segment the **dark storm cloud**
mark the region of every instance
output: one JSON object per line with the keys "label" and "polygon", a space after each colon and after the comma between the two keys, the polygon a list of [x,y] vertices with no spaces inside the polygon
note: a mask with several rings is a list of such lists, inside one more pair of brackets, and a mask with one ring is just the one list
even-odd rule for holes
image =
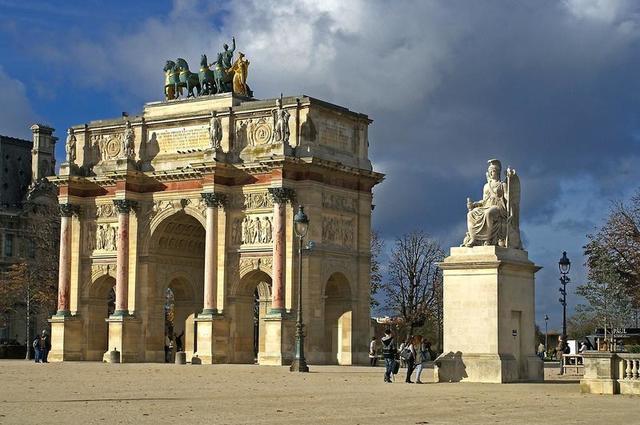
{"label": "dark storm cloud", "polygon": [[[96,100],[110,98],[125,110],[139,110],[142,102],[160,98],[163,60],[181,56],[196,64],[201,52],[214,53],[234,35],[251,61],[249,80],[258,97],[305,93],[370,115],[375,120],[370,130],[371,156],[377,169],[387,174],[387,179],[375,192],[374,225],[389,242],[397,235],[418,227],[441,239],[445,247],[459,244],[465,232],[465,197],[480,198],[487,159],[498,158],[518,171],[522,181],[522,231],[531,259],[545,267],[538,275],[538,317],[549,311],[552,326],[558,326],[557,279],[557,261],[564,249],[575,262],[573,286],[583,279],[581,250],[587,234],[603,219],[612,200],[628,196],[638,184],[638,120],[640,83],[636,76],[639,65],[639,3],[628,1],[582,0],[514,2],[496,1],[306,1],[282,3],[278,1],[219,2],[175,1],[172,11],[143,18],[121,31],[115,24],[91,34],[79,27],[64,36],[39,28],[37,39],[20,30],[22,46],[48,65],[66,71],[69,85],[82,95],[92,90]],[[65,126],[103,117],[84,116],[77,111],[65,119]]]}

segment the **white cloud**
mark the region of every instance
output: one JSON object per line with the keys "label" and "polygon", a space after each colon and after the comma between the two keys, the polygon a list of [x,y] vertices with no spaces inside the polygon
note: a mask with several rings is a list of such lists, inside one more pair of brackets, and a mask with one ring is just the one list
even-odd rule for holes
{"label": "white cloud", "polygon": [[580,19],[596,21],[610,24],[617,20],[621,14],[627,10],[630,6],[629,1],[625,0],[565,0],[564,4],[572,15]]}
{"label": "white cloud", "polygon": [[22,82],[9,76],[0,65],[0,87],[2,87],[3,107],[0,113],[0,134],[13,137],[17,137],[30,140],[31,138],[30,126],[37,120],[37,116],[32,108],[26,93],[26,88]]}

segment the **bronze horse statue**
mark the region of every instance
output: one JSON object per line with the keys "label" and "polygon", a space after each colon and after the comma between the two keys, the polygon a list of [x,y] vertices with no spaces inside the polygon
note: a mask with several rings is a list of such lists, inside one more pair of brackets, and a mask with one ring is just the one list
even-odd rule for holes
{"label": "bronze horse statue", "polygon": [[182,93],[182,88],[185,85],[181,85],[179,79],[179,72],[174,61],[167,60],[165,65],[163,69],[165,73],[165,80],[164,91],[166,100],[172,100],[178,98]]}
{"label": "bronze horse statue", "polygon": [[199,82],[201,89],[201,95],[207,95],[216,94],[217,90],[216,88],[214,72],[208,67],[214,64],[208,64],[207,58],[206,54],[202,54],[201,58],[199,74]]}
{"label": "bronze horse statue", "polygon": [[[201,89],[200,82],[198,74],[194,73],[190,71],[187,62],[182,58],[178,58],[176,61],[176,67],[179,72],[179,78],[180,84],[184,84],[187,90],[187,97],[193,97],[197,96],[201,94]],[[197,93],[193,94],[193,89],[195,89]]]}

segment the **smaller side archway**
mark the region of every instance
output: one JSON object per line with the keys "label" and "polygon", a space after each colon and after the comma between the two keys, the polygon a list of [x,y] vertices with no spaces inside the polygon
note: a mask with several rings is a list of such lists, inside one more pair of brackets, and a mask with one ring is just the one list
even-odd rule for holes
{"label": "smaller side archway", "polygon": [[103,275],[95,280],[88,289],[86,316],[87,314],[86,329],[87,334],[86,360],[101,361],[105,352],[109,351],[108,342],[108,325],[106,319],[115,311],[115,279],[109,275]]}
{"label": "smaller side archway", "polygon": [[349,282],[345,275],[339,272],[331,274],[325,285],[324,296],[324,327],[325,331],[324,344],[326,356],[326,363],[331,364],[349,365],[352,364],[352,340],[353,336],[352,327],[352,296]]}
{"label": "smaller side archway", "polygon": [[265,329],[264,320],[271,305],[271,290],[272,280],[268,274],[260,270],[254,270],[245,274],[234,288],[231,296],[233,300],[232,306],[231,337],[231,361],[235,363],[255,363],[260,356],[265,350]]}

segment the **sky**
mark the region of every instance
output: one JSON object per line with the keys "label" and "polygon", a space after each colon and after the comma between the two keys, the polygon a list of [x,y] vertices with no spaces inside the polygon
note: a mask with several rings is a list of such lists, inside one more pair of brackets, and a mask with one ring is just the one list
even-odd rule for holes
{"label": "sky", "polygon": [[[579,302],[572,290],[585,279],[583,249],[587,237],[604,221],[612,202],[626,199],[639,188],[640,102],[640,2],[629,0],[532,0],[528,1],[408,0],[208,1],[186,0],[123,1],[69,0],[55,2],[0,0],[0,134],[30,138],[29,126],[36,121],[52,125],[61,139],[69,126],[141,111],[143,103],[163,99],[163,66],[166,60],[182,56],[195,65],[203,52],[212,57],[235,35],[238,48],[251,62],[248,81],[258,98],[305,94],[361,112],[373,119],[369,134],[370,154],[375,170],[387,174],[384,182],[375,188],[373,224],[390,250],[397,235],[421,228],[447,247],[460,245],[465,232],[466,198],[480,199],[488,159],[497,158],[518,172],[522,183],[521,231],[530,259],[544,268],[536,275],[536,321],[544,330],[544,315],[548,314],[550,330],[562,326],[557,262],[565,250],[572,262],[569,311]],[[58,158],[63,158],[63,143],[58,143]]]}

